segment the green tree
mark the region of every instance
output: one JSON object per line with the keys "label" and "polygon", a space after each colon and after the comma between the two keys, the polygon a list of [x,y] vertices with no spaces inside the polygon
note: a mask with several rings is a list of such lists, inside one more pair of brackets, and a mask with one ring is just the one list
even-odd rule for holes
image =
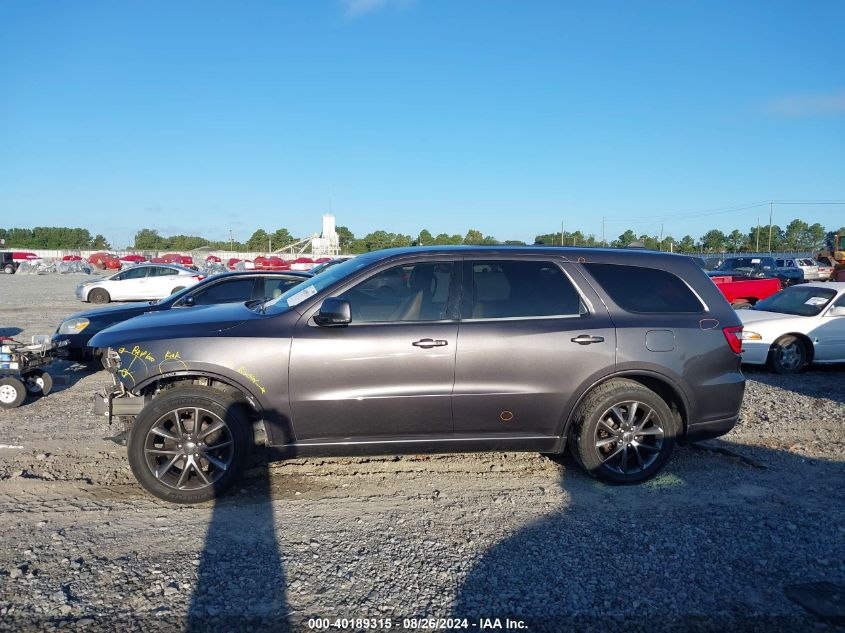
{"label": "green tree", "polygon": [[434,239],[434,244],[439,245],[459,245],[463,243],[463,238],[460,234],[449,235],[445,233],[439,233]]}
{"label": "green tree", "polygon": [[701,238],[701,243],[704,250],[712,252],[724,251],[727,238],[723,232],[717,229],[711,229],[704,234]]}
{"label": "green tree", "polygon": [[159,234],[157,230],[145,228],[136,233],[134,239],[134,248],[138,250],[159,250],[165,248],[165,241]]}
{"label": "green tree", "polygon": [[427,229],[422,229],[419,233],[417,238],[415,241],[415,245],[420,246],[426,246],[434,244],[435,239]]}
{"label": "green tree", "polygon": [[466,234],[462,242],[467,245],[481,245],[484,241],[484,237],[481,231],[474,229],[470,229]]}
{"label": "green tree", "polygon": [[689,235],[685,235],[676,245],[675,251],[682,253],[691,253],[696,252],[696,245],[695,241],[693,237]]}
{"label": "green tree", "polygon": [[731,250],[735,252],[741,249],[745,246],[746,242],[746,237],[739,229],[735,229],[727,236],[726,241],[728,246]]}
{"label": "green tree", "polygon": [[93,249],[100,250],[110,250],[112,247],[103,235],[97,234],[93,239],[91,246]]}
{"label": "green tree", "polygon": [[346,253],[350,252],[355,238],[354,234],[345,226],[339,226],[335,228],[339,238],[339,245],[341,252]]}
{"label": "green tree", "polygon": [[506,240],[502,243],[505,245],[514,246],[524,246],[527,244],[523,241],[517,240]]}
{"label": "green tree", "polygon": [[627,246],[632,242],[637,241],[638,238],[635,232],[629,229],[628,229],[615,240],[611,242],[611,246],[623,248]]}
{"label": "green tree", "polygon": [[297,241],[295,237],[292,236],[286,228],[279,228],[272,235],[272,249],[277,250],[293,243]]}
{"label": "green tree", "polygon": [[248,250],[253,251],[267,252],[269,245],[269,234],[263,229],[257,229],[247,241],[246,244]]}

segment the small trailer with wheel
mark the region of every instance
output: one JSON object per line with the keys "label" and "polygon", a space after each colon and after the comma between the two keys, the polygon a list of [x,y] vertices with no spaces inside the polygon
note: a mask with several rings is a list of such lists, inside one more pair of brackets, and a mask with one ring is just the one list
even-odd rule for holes
{"label": "small trailer with wheel", "polygon": [[33,343],[28,345],[10,338],[0,337],[0,408],[9,409],[19,407],[28,395],[35,397],[48,395],[53,385],[52,376],[44,369],[54,360],[55,344],[51,343],[48,337],[33,337]]}

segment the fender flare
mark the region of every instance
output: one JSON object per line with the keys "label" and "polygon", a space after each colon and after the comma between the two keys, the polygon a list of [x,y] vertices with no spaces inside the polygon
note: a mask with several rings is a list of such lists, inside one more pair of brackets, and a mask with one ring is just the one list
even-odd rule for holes
{"label": "fender flare", "polygon": [[560,446],[562,450],[565,445],[577,409],[589,393],[599,385],[615,378],[629,378],[646,377],[660,382],[670,389],[680,400],[682,406],[681,417],[683,432],[686,433],[690,409],[689,399],[679,384],[669,376],[653,370],[632,368],[617,371],[604,375],[595,380],[582,390],[578,398],[566,413],[560,433]]}

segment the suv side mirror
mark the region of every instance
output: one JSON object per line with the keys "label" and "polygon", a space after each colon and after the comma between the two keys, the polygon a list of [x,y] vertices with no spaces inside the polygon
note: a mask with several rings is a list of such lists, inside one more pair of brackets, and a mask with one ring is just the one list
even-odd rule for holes
{"label": "suv side mirror", "polygon": [[837,317],[845,316],[845,306],[833,306],[829,311],[826,316]]}
{"label": "suv side mirror", "polygon": [[324,300],[318,313],[314,316],[314,320],[317,325],[327,327],[345,326],[351,322],[351,307],[349,301],[333,297],[329,297]]}
{"label": "suv side mirror", "polygon": [[195,304],[195,300],[193,295],[187,295],[182,301],[182,305],[185,307],[193,307]]}

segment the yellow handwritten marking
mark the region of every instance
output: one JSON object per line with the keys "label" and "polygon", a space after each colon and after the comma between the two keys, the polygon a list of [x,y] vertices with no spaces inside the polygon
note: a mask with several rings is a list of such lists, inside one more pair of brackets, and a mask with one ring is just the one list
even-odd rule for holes
{"label": "yellow handwritten marking", "polygon": [[266,393],[266,389],[261,385],[259,379],[255,375],[251,373],[244,367],[240,366],[236,371],[248,379],[260,390],[262,394]]}
{"label": "yellow handwritten marking", "polygon": [[181,359],[180,353],[179,351],[173,352],[166,350],[164,356],[164,360],[177,360]]}

